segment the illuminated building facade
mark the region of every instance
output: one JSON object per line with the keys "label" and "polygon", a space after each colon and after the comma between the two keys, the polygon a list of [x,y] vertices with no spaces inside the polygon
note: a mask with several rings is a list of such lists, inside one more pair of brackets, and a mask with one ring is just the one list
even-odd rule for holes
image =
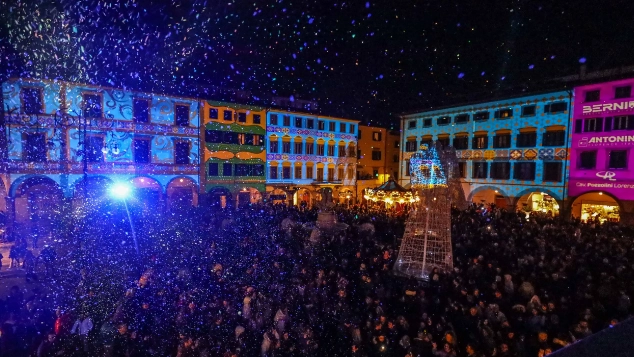
{"label": "illuminated building facade", "polygon": [[266,198],[269,202],[303,206],[311,206],[325,194],[342,204],[354,202],[356,174],[358,121],[352,120],[279,110],[268,110],[267,117],[266,156],[267,160],[266,175]]}
{"label": "illuminated building facade", "polygon": [[357,197],[358,201],[362,201],[365,189],[373,189],[387,182],[390,178],[397,179],[399,160],[400,133],[379,127],[360,125],[358,136],[357,167]]}
{"label": "illuminated building facade", "polygon": [[569,127],[570,119],[571,93],[563,91],[540,94],[419,112],[402,116],[401,154],[400,183],[406,187],[410,182],[410,158],[423,143],[439,142],[444,146],[454,146],[458,161],[457,170],[468,202],[483,203],[493,203],[501,207],[516,208],[528,211],[536,210],[557,213],[565,197]]}
{"label": "illuminated building facade", "polygon": [[264,108],[222,102],[204,101],[203,118],[203,130],[201,130],[201,138],[204,142],[203,164],[205,169],[200,171],[205,176],[200,179],[205,183],[205,188],[212,205],[218,205],[224,207],[228,205],[242,206],[262,201],[262,195],[265,191],[265,179],[266,155],[265,148],[266,126],[266,112]]}
{"label": "illuminated building facade", "polygon": [[570,198],[572,215],[583,220],[618,221],[634,222],[634,157],[633,153],[634,143],[634,98],[632,90],[634,78],[624,80],[614,81],[575,87],[575,104],[573,112],[570,152],[570,178],[568,188],[568,194]]}
{"label": "illuminated building facade", "polygon": [[86,196],[102,194],[111,182],[130,181],[136,188],[135,199],[142,202],[150,209],[171,209],[180,205],[189,206],[197,204],[199,177],[199,102],[194,99],[167,96],[57,81],[12,79],[2,83],[2,103],[5,117],[6,145],[2,150],[4,157],[1,192],[5,197],[0,204],[17,223],[36,219],[49,220],[67,211],[73,202]]}

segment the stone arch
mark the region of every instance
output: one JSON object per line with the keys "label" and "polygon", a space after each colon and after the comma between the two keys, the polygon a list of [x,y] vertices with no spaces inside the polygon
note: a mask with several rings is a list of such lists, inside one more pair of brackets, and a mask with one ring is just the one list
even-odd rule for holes
{"label": "stone arch", "polygon": [[253,187],[246,186],[236,193],[236,206],[241,207],[245,207],[251,204],[254,204],[262,201],[262,193],[258,189]]}
{"label": "stone arch", "polygon": [[176,176],[166,183],[166,191],[167,205],[169,209],[180,209],[198,205],[198,183],[190,177],[186,176]]}
{"label": "stone arch", "polygon": [[547,193],[547,194],[555,199],[559,205],[559,206],[563,208],[563,202],[561,197],[556,193],[550,189],[546,188],[536,187],[532,187],[534,188],[527,188],[519,192],[514,199],[513,205],[517,205],[522,197],[529,194],[536,192],[540,192]]}
{"label": "stone arch", "polygon": [[15,221],[18,222],[38,223],[38,226],[44,226],[48,225],[57,219],[60,214],[62,209],[63,191],[62,187],[55,180],[50,177],[42,175],[25,175],[14,181],[10,189],[10,197],[14,198],[15,210]]}
{"label": "stone arch", "polygon": [[507,206],[512,206],[512,201],[508,194],[503,190],[497,186],[489,185],[481,185],[471,190],[467,198],[467,202],[472,204],[474,196],[478,193],[489,190],[494,191],[495,194],[503,197]]}
{"label": "stone arch", "polygon": [[139,175],[128,179],[134,188],[134,197],[136,201],[142,203],[147,209],[158,208],[163,199],[164,189],[160,182],[156,179],[150,176],[143,175]]}
{"label": "stone arch", "polygon": [[231,199],[232,195],[231,191],[225,187],[221,186],[214,186],[207,191],[207,195],[209,199],[209,202],[211,206],[224,208],[231,203]]}
{"label": "stone arch", "polygon": [[[581,203],[577,203],[577,200],[585,196],[591,195],[604,196],[608,197],[615,203],[619,210],[619,214],[625,212],[625,208],[623,204],[617,197],[610,193],[604,191],[596,190],[588,191],[576,196],[569,199],[570,205],[568,209],[571,215],[577,218],[582,218],[581,206],[577,209],[574,208]],[[605,203],[611,203],[610,201]]]}
{"label": "stone arch", "polygon": [[79,178],[73,182],[71,191],[72,197],[76,198],[80,193],[83,197],[83,192],[80,192],[83,188],[86,182],[90,184],[86,188],[92,191],[97,191],[101,188],[97,185],[91,187],[91,183],[100,183],[105,186],[103,186],[104,191],[112,184],[114,183],[112,179],[106,176],[102,175],[96,175],[92,176],[89,176],[85,178],[83,177]]}

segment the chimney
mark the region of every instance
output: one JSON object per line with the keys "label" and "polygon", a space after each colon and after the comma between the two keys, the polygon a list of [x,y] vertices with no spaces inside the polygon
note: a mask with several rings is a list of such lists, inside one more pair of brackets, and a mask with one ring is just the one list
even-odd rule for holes
{"label": "chimney", "polygon": [[580,67],[580,79],[584,79],[586,76],[587,71],[587,67],[586,64],[582,64]]}

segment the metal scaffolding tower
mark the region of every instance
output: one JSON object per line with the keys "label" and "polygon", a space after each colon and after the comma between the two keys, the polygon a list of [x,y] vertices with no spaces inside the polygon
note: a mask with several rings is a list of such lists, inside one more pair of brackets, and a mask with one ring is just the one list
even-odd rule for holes
{"label": "metal scaffolding tower", "polygon": [[417,191],[420,201],[414,203],[413,208],[407,221],[398,257],[394,269],[398,273],[426,280],[430,279],[430,274],[434,268],[445,272],[453,269],[453,262],[451,238],[451,215],[452,193],[451,181],[452,173],[446,172],[452,165],[447,165],[448,153],[442,153],[437,144],[428,146],[423,144],[420,151],[416,152],[410,159],[411,184],[413,189]]}

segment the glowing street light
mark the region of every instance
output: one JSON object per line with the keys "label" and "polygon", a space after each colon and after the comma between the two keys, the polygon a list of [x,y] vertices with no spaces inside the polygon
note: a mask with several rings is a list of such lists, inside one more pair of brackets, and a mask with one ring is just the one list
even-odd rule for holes
{"label": "glowing street light", "polygon": [[127,198],[131,196],[132,190],[132,186],[128,183],[123,182],[119,182],[112,185],[109,190],[110,195],[114,198],[123,201],[129,221],[133,239],[135,248],[137,255],[139,255],[139,249],[133,222],[130,213],[127,203]]}
{"label": "glowing street light", "polygon": [[115,198],[119,199],[124,200],[130,196],[132,190],[129,184],[125,183],[114,183],[109,190],[110,194]]}

